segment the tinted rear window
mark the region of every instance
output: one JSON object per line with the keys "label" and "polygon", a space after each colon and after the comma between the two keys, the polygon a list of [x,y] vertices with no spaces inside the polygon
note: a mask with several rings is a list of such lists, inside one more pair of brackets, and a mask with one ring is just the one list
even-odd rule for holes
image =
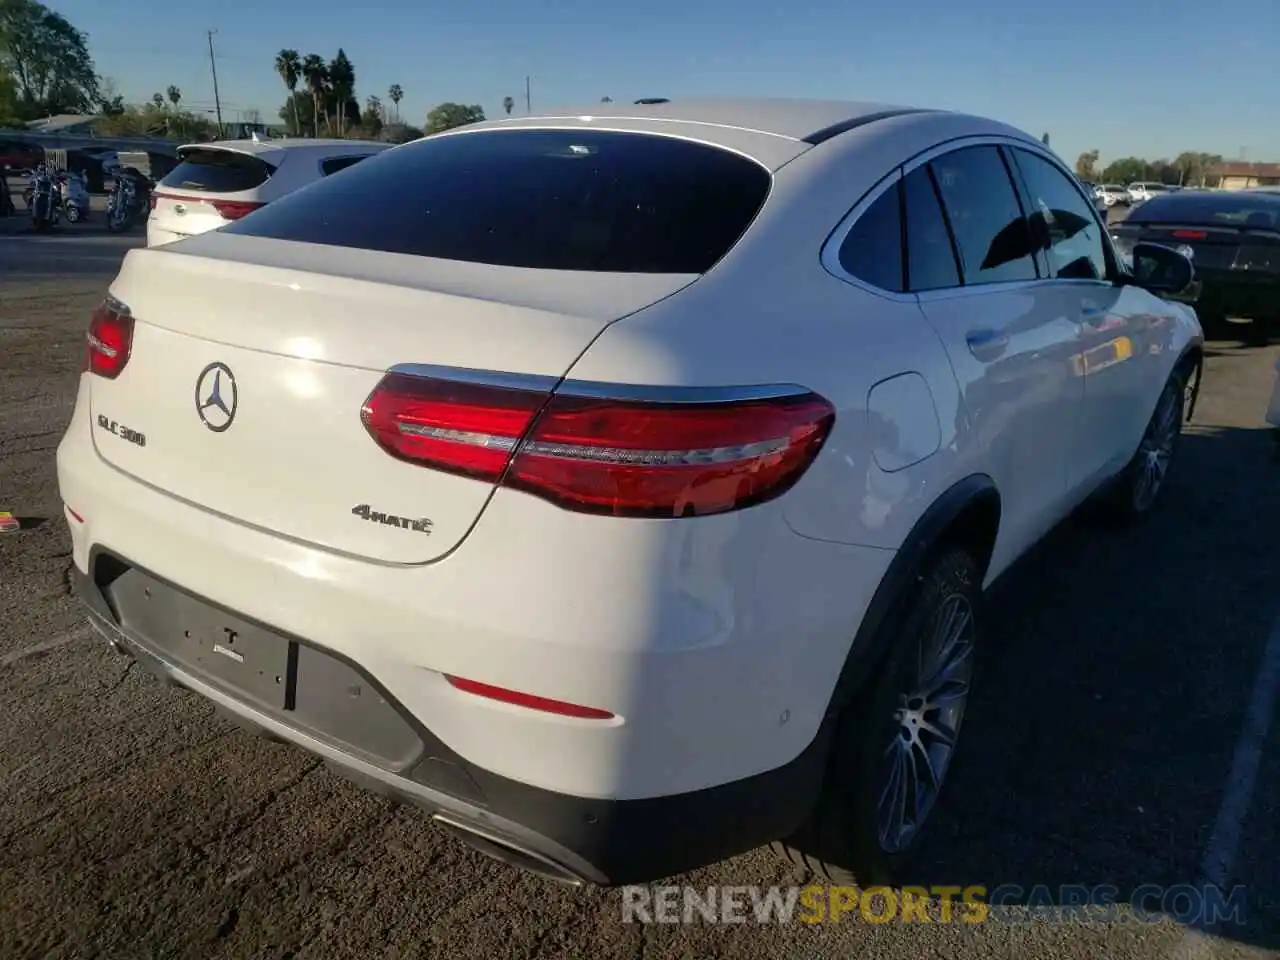
{"label": "tinted rear window", "polygon": [[186,152],[183,160],[160,182],[160,186],[187,192],[229,193],[250,190],[262,185],[274,171],[273,167],[259,158],[232,151],[199,149]]}
{"label": "tinted rear window", "polygon": [[747,229],[768,195],[772,177],[761,165],[720,148],[654,135],[616,132],[498,130],[433,137],[385,151],[299,194],[292,194],[227,227],[222,232],[514,267],[626,273],[702,273],[714,265]]}
{"label": "tinted rear window", "polygon": [[1242,193],[1212,193],[1196,194],[1174,191],[1161,194],[1136,209],[1129,217],[1130,223],[1155,222],[1226,226],[1268,226],[1264,221],[1269,220],[1272,228],[1280,224],[1280,198],[1273,200],[1263,195]]}

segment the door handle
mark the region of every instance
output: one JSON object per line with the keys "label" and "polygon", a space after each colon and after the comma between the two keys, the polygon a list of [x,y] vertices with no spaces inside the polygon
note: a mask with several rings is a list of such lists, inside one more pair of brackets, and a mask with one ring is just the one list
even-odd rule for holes
{"label": "door handle", "polygon": [[966,342],[971,353],[979,360],[988,361],[998,359],[1005,351],[1009,343],[1009,337],[1001,331],[986,329],[969,331],[966,335]]}

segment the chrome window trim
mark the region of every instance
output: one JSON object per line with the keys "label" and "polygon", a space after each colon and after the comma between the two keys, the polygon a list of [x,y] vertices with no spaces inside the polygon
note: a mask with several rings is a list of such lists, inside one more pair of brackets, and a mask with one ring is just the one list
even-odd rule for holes
{"label": "chrome window trim", "polygon": [[[837,279],[886,299],[899,302],[919,302],[953,297],[963,290],[966,296],[976,291],[1013,290],[1025,286],[1053,281],[1052,277],[1005,281],[941,288],[925,291],[900,293],[879,288],[850,274],[839,264],[839,249],[863,213],[887,190],[927,163],[958,150],[977,146],[1018,147],[1037,154],[1061,169],[1063,165],[1038,141],[1000,134],[966,134],[942,142],[912,156],[900,164],[873,186],[842,219],[822,247],[820,257],[824,269]],[[1010,184],[1019,203],[1018,184],[1011,180]]]}
{"label": "chrome window trim", "polygon": [[763,400],[802,396],[811,393],[811,389],[795,384],[732,385],[703,387],[616,383],[569,379],[556,376],[513,373],[419,363],[404,363],[392,367],[385,372],[485,386],[526,390],[592,399],[686,404],[725,403],[752,400]]}

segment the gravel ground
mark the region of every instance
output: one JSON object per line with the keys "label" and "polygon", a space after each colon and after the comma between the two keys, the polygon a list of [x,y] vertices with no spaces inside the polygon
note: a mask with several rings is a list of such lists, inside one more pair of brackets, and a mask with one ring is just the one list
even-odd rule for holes
{"label": "gravel ground", "polygon": [[[130,958],[613,957],[853,958],[1280,957],[1280,720],[1266,736],[1254,713],[1254,741],[1263,747],[1250,802],[1241,810],[1233,778],[1253,754],[1238,751],[1267,642],[1277,623],[1276,576],[1280,566],[1280,472],[1261,422],[1278,349],[1213,343],[1203,398],[1163,512],[1149,526],[1126,534],[1101,533],[1081,519],[1066,524],[999,586],[991,607],[989,660],[933,840],[919,868],[927,884],[1114,884],[1123,903],[1137,885],[1195,882],[1204,875],[1206,850],[1235,850],[1226,883],[1247,886],[1246,922],[1201,936],[1172,923],[876,924],[849,916],[838,924],[651,926],[622,923],[620,891],[566,890],[487,861],[431,826],[423,815],[357,790],[293,748],[250,739],[192,695],[172,694],[90,637],[66,592],[70,542],[59,514],[53,455],[71,410],[86,318],[134,238],[111,237],[89,225],[57,237],[0,236],[0,508],[25,518],[23,532],[0,535],[0,895],[0,956],[7,958]],[[763,850],[679,879],[697,885],[791,884],[797,879]]]}

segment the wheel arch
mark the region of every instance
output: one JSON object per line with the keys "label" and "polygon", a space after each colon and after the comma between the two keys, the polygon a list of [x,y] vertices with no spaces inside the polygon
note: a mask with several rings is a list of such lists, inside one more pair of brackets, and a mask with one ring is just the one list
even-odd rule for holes
{"label": "wheel arch", "polygon": [[824,723],[832,722],[863,686],[880,664],[889,648],[893,636],[892,625],[897,620],[930,561],[943,549],[959,546],[971,551],[984,579],[990,562],[999,528],[1002,506],[999,492],[993,479],[986,474],[974,473],[955,483],[935,499],[915,523],[894,557],[866,609],[833,692]]}

